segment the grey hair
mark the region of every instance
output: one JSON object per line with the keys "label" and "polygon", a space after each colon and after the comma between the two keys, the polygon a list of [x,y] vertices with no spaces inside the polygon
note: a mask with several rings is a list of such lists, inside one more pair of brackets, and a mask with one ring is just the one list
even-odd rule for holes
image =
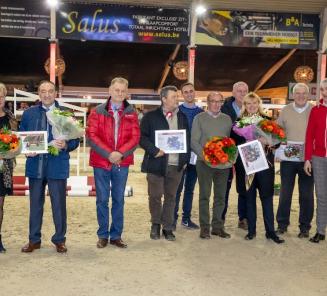
{"label": "grey hair", "polygon": [[296,83],[293,88],[292,93],[294,94],[299,88],[303,88],[305,89],[307,94],[309,94],[310,91],[308,86],[306,85],[308,84],[302,83]]}
{"label": "grey hair", "polygon": [[219,92],[217,91],[211,91],[207,96],[207,101],[209,101],[210,100],[212,96],[217,95],[218,95],[222,98],[220,99],[224,99],[223,95]]}
{"label": "grey hair", "polygon": [[248,84],[242,81],[239,81],[233,84],[233,90],[235,90],[240,86],[246,86],[248,89]]}
{"label": "grey hair", "polygon": [[164,97],[167,98],[168,92],[171,91],[177,92],[178,91],[177,87],[176,87],[172,85],[170,85],[163,87],[160,91],[160,96],[161,102]]}
{"label": "grey hair", "polygon": [[323,79],[320,83],[320,87],[327,87],[327,78]]}

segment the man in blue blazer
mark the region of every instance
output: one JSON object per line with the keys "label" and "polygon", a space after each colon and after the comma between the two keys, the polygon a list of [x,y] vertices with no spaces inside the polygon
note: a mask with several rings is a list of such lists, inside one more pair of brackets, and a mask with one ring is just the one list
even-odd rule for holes
{"label": "man in blue blazer", "polygon": [[25,171],[25,175],[29,178],[30,198],[29,242],[22,248],[22,252],[29,253],[41,247],[41,230],[45,197],[45,187],[48,186],[52,207],[53,218],[55,226],[55,233],[51,239],[55,246],[58,253],[64,253],[68,251],[65,245],[65,237],[67,226],[66,203],[66,191],[67,179],[69,176],[69,152],[77,148],[79,144],[79,139],[69,140],[70,141],[60,140],[54,140],[53,138],[51,125],[47,122],[46,112],[55,108],[61,108],[56,100],[56,93],[55,84],[49,81],[41,81],[38,89],[38,93],[40,98],[40,104],[32,107],[24,111],[20,126],[20,131],[48,131],[48,144],[52,141],[54,146],[60,150],[59,155],[55,156],[50,154],[26,154],[27,158]]}

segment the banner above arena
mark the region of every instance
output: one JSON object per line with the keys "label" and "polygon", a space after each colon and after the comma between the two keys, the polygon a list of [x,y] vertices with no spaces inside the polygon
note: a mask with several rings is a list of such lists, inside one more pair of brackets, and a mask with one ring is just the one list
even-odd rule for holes
{"label": "banner above arena", "polygon": [[71,4],[63,4],[57,12],[57,38],[62,39],[93,40],[106,41],[129,42],[176,44],[178,43],[187,44],[189,40],[188,34],[189,18],[187,10],[175,9],[149,8],[132,6],[93,4]]}
{"label": "banner above arena", "polygon": [[252,12],[228,11],[211,10],[205,15],[198,19],[196,34],[196,44],[223,46],[246,47],[292,48],[305,49],[317,49],[318,47],[320,20],[319,15],[294,13],[274,13]]}
{"label": "banner above arena", "polygon": [[0,36],[7,37],[36,38],[50,38],[50,13],[49,8],[45,6],[45,1],[33,1],[11,0],[1,0],[0,7]]}

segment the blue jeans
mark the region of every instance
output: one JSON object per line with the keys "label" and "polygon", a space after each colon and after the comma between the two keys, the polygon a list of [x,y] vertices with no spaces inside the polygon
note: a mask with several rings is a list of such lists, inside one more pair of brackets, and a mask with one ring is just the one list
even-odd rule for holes
{"label": "blue jeans", "polygon": [[187,220],[191,218],[192,205],[193,201],[194,190],[197,179],[197,175],[196,166],[191,164],[188,164],[182,176],[176,195],[175,214],[174,213],[175,222],[178,218],[179,205],[180,201],[181,193],[184,187],[183,208],[182,220]]}
{"label": "blue jeans", "polygon": [[[101,169],[103,168],[94,168],[94,172],[96,191],[96,198],[97,218],[99,227],[97,234],[99,238],[109,239],[113,240],[121,238],[123,229],[124,213],[124,193],[128,175],[128,167],[112,166],[112,170]],[[108,206],[110,194],[112,198],[112,205],[111,210],[112,222],[110,226],[110,233],[109,230],[109,208]]]}

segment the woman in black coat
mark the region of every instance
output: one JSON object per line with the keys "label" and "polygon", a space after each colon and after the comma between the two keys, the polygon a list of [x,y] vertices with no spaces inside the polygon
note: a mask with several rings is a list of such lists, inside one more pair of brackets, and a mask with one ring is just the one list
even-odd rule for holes
{"label": "woman in black coat", "polygon": [[[12,182],[14,162],[14,159],[0,159],[0,253],[4,253],[6,250],[3,245],[2,241],[1,232],[1,228],[3,219],[5,195],[11,195],[13,190]],[[9,128],[11,130],[17,130],[17,123],[13,115],[9,110],[5,108],[5,99],[7,92],[6,88],[4,84],[0,83],[0,130],[5,127]]]}
{"label": "woman in black coat", "polygon": [[[263,137],[259,137],[258,139],[263,146],[269,166],[268,169],[255,173],[253,180],[250,186],[247,188],[246,184],[247,180],[244,167],[240,157],[239,156],[235,165],[237,178],[236,179],[237,183],[236,185],[238,193],[246,196],[247,202],[248,233],[245,237],[246,240],[252,240],[256,235],[256,219],[257,217],[256,202],[257,189],[258,190],[262,206],[264,222],[266,233],[266,238],[270,239],[279,244],[285,242],[276,235],[274,224],[273,201],[275,169],[274,168],[274,159],[273,148],[268,145],[267,139]],[[242,106],[241,117],[251,116],[256,114],[262,117],[267,118],[262,108],[262,103],[260,97],[254,93],[249,93],[244,97]],[[237,146],[246,142],[245,138],[238,136],[233,131],[231,136],[236,140]]]}

